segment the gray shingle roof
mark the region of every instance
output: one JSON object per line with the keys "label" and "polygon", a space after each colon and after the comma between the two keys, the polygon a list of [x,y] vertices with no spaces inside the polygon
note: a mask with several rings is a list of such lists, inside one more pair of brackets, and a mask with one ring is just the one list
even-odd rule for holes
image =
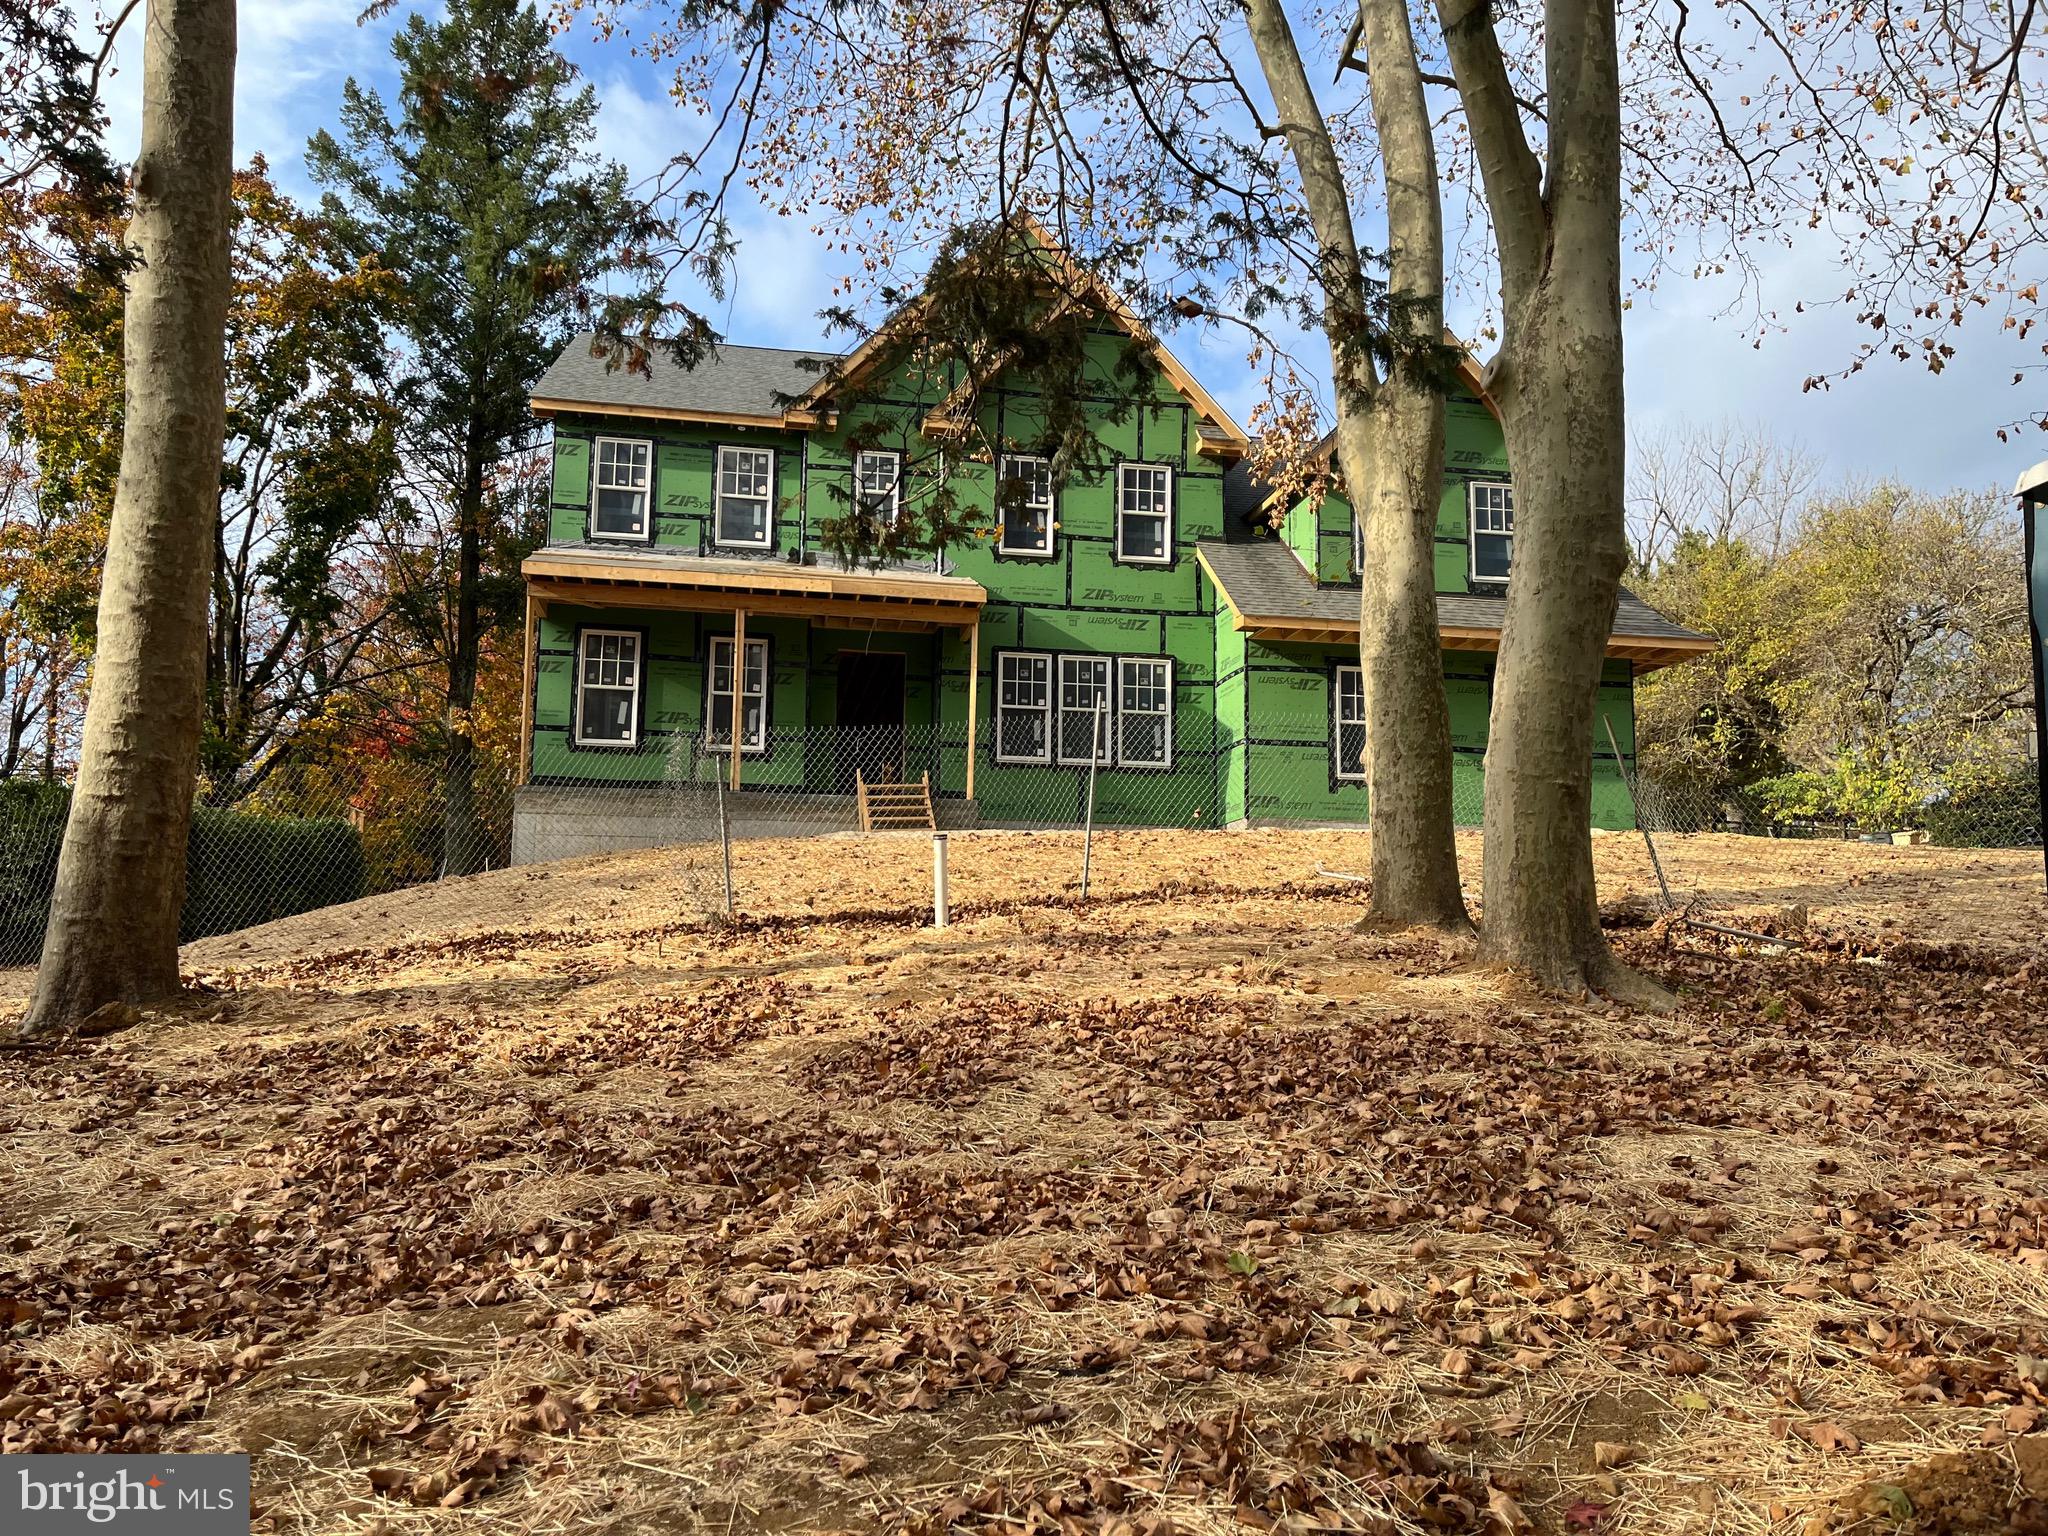
{"label": "gray shingle roof", "polygon": [[784,407],[778,396],[800,396],[819,380],[820,368],[803,368],[802,363],[829,364],[834,357],[826,352],[720,344],[696,368],[686,370],[658,351],[649,358],[651,377],[620,367],[608,371],[605,361],[591,356],[591,333],[576,336],[534,386],[534,398],[615,408],[644,408],[779,417]]}
{"label": "gray shingle roof", "polygon": [[[1356,625],[1360,598],[1356,586],[1316,585],[1288,548],[1272,537],[1240,542],[1202,540],[1197,547],[1234,610],[1258,618],[1301,620],[1306,623]],[[1707,638],[1674,623],[1623,589],[1613,629],[1614,636],[1640,640],[1699,640]],[[1439,592],[1437,599],[1439,625],[1460,628],[1499,629],[1505,612],[1505,597]]]}

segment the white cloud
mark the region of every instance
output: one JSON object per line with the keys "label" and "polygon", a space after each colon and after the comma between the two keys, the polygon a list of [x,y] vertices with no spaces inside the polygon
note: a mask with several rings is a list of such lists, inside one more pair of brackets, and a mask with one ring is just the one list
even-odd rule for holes
{"label": "white cloud", "polygon": [[[360,0],[246,0],[238,9],[235,129],[237,163],[264,153],[283,188],[297,196],[308,192],[302,161],[305,141],[315,129],[331,121],[344,79],[389,75],[389,40],[396,18],[359,26]],[[108,143],[118,159],[132,159],[140,148],[144,11],[138,7],[115,41],[103,94],[110,120]],[[97,35],[89,18],[79,30],[97,48]]]}

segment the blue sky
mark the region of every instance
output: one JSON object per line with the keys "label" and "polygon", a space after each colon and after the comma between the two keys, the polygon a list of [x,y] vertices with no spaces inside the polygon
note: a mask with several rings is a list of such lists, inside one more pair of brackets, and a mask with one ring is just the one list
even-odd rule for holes
{"label": "blue sky", "polygon": [[[1721,313],[1736,295],[1726,283],[1677,280],[1634,302],[1627,321],[1629,407],[1633,429],[1643,433],[1690,420],[1739,419],[1761,423],[1819,457],[1830,479],[1892,477],[1929,489],[2010,487],[2020,468],[2048,456],[2048,435],[2028,434],[2001,445],[1994,430],[2039,400],[2040,378],[2014,388],[2013,372],[2039,353],[1984,330],[1939,377],[1916,365],[1884,361],[1825,392],[1800,390],[1807,374],[1840,367],[1852,354],[1858,332],[1848,311],[1825,307],[1791,318],[1792,329],[1755,347],[1741,323]],[[363,0],[243,0],[237,96],[237,158],[264,154],[285,191],[311,197],[302,154],[309,134],[333,122],[342,84],[351,75],[389,93],[393,73],[387,45],[396,17],[358,26]],[[742,250],[737,284],[711,318],[735,342],[810,347],[824,339],[817,319],[843,263],[803,226],[743,205],[736,219]],[[562,43],[597,88],[601,102],[600,149],[640,174],[654,171],[688,138],[689,125],[667,99],[664,75],[619,44],[601,45],[576,32]],[[1763,275],[1764,302],[1788,317],[1802,298],[1810,305],[1844,286],[1830,250],[1817,243],[1771,254]],[[1168,338],[1177,353],[1242,418],[1255,394],[1238,334],[1202,334],[1189,327]],[[133,22],[115,52],[119,69],[109,87],[112,148],[123,158],[135,153],[139,107],[139,26]]]}

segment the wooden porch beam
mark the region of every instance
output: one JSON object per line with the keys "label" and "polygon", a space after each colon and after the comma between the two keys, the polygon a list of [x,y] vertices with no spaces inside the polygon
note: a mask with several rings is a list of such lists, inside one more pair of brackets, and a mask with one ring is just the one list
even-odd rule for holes
{"label": "wooden porch beam", "polygon": [[[731,790],[737,793],[741,786],[742,749],[746,674],[746,610],[736,609],[734,615],[735,630],[731,699],[731,713],[729,721]],[[769,681],[764,675],[764,691]],[[764,711],[767,702],[764,694]]]}
{"label": "wooden porch beam", "polygon": [[969,661],[967,707],[967,758],[965,778],[965,798],[971,803],[975,798],[975,786],[977,751],[979,649],[978,644],[979,626],[978,621],[967,626],[969,649]]}
{"label": "wooden porch beam", "polygon": [[534,692],[536,680],[538,617],[544,606],[538,596],[529,588],[525,601],[524,638],[522,674],[520,745],[520,760],[516,783],[522,786],[530,781],[532,768],[534,711]]}
{"label": "wooden porch beam", "polygon": [[806,618],[855,630],[874,629],[908,632],[929,632],[979,622],[979,606],[878,598],[838,599],[771,594],[721,593],[712,589],[636,586],[615,582],[531,581],[528,588],[554,601],[596,608],[644,608],[713,613],[733,613],[742,608],[756,615]]}

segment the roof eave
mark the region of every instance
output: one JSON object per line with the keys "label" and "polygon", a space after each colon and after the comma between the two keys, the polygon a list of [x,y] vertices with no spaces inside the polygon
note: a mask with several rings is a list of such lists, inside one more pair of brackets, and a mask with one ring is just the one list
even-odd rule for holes
{"label": "roof eave", "polygon": [[789,423],[789,413],[755,413],[701,410],[640,404],[575,400],[556,397],[537,396],[530,399],[529,406],[535,416],[545,419],[560,414],[604,415],[702,424],[784,429]]}

